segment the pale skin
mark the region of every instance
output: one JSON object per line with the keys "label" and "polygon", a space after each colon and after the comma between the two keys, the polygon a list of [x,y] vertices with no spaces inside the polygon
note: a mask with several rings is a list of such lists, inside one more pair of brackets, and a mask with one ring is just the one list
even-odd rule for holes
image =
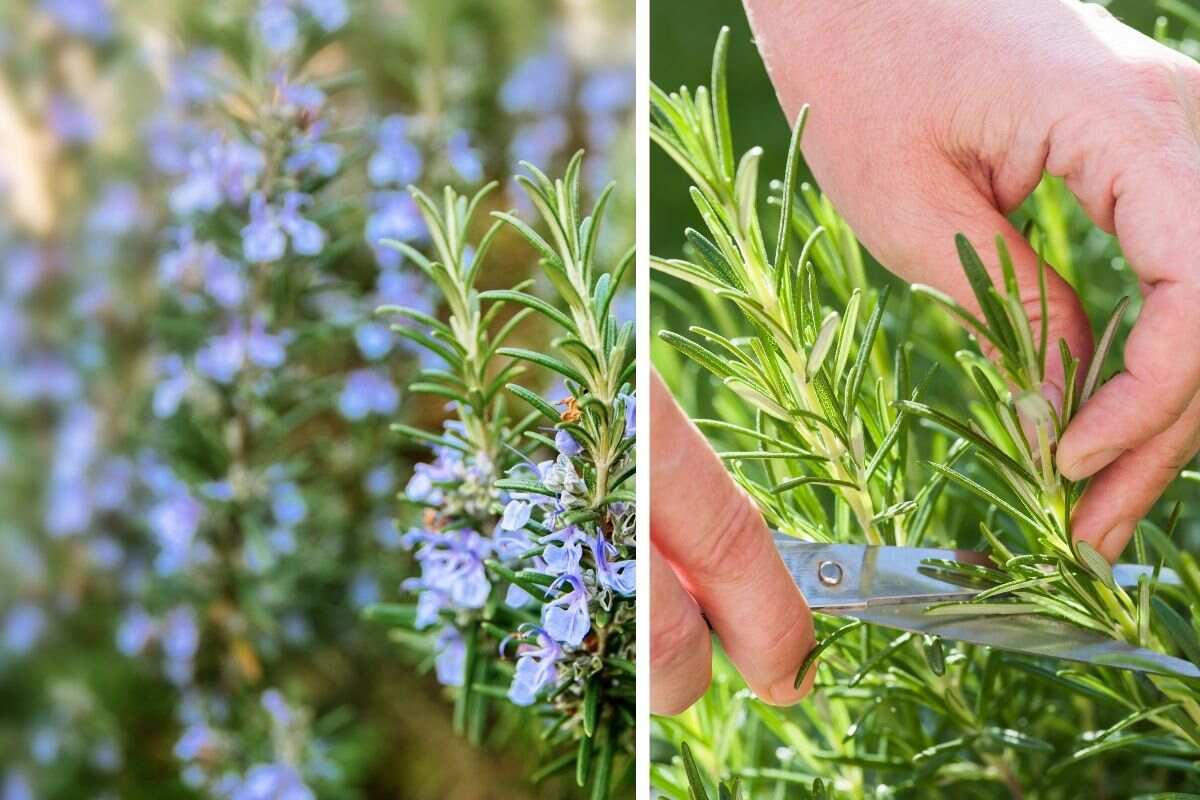
{"label": "pale skin", "polygon": [[[1036,254],[1005,218],[1033,191],[1044,172],[1063,177],[1094,224],[1116,237],[1139,280],[1143,305],[1124,349],[1125,367],[1084,405],[1057,446],[1057,465],[1065,477],[1091,481],[1073,516],[1073,534],[1091,543],[1110,560],[1118,557],[1141,519],[1200,446],[1200,65],[1122,24],[1099,6],[1066,0],[911,0],[902,4],[886,0],[745,0],[755,37],[785,112],[794,120],[804,102],[813,106],[804,137],[804,155],[818,181],[873,255],[899,277],[939,288],[970,308],[976,307],[955,254],[953,234],[963,232],[995,270],[994,237],[1001,234],[1012,252],[1030,318],[1040,324]],[[772,549],[762,520],[656,378],[651,398],[652,658],[651,702],[654,713],[677,713],[699,698],[709,683],[710,644],[701,609],[752,689],[771,704],[792,704],[804,695],[790,683],[814,640],[807,608]],[[1071,286],[1051,273],[1048,322],[1051,341],[1061,338],[1086,362],[1092,351],[1091,327]],[[1054,360],[1045,392],[1053,402],[1061,398],[1061,365]]]}

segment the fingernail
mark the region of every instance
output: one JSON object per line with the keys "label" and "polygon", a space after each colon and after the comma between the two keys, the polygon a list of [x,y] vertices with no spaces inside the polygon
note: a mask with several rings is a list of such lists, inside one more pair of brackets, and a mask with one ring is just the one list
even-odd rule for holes
{"label": "fingernail", "polygon": [[794,677],[786,677],[772,685],[769,690],[766,699],[768,703],[774,706],[788,706],[796,704],[803,699],[804,693],[794,685]]}
{"label": "fingernail", "polygon": [[1054,409],[1056,413],[1061,414],[1063,406],[1063,393],[1061,388],[1056,384],[1049,382],[1044,382],[1041,388],[1041,392],[1043,396],[1051,405]]}
{"label": "fingernail", "polygon": [[1111,562],[1115,561],[1120,555],[1132,536],[1135,526],[1134,522],[1121,522],[1116,525],[1106,532],[1095,544],[1097,551]]}
{"label": "fingernail", "polygon": [[1113,461],[1124,452],[1121,448],[1108,448],[1096,451],[1070,461],[1059,461],[1058,466],[1061,473],[1070,480],[1080,480],[1094,474]]}

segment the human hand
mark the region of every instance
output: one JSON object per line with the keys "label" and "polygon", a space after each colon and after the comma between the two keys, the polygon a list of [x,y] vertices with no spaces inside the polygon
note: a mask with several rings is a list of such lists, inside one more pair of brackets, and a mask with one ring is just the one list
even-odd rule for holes
{"label": "human hand", "polygon": [[[745,0],[758,43],[784,108],[793,120],[804,102],[813,105],[804,139],[806,159],[826,192],[879,261],[906,279],[933,285],[970,308],[978,308],[955,255],[954,233],[964,232],[994,269],[997,262],[993,241],[1001,233],[1012,253],[1031,322],[1040,323],[1036,254],[1004,217],[1024,200],[1046,172],[1063,177],[1095,225],[1119,237],[1125,256],[1139,276],[1145,303],[1125,347],[1125,370],[1102,387],[1080,410],[1057,446],[1057,467],[1071,481],[1094,476],[1074,514],[1073,530],[1111,560],[1119,556],[1137,524],[1200,446],[1200,133],[1200,65],[1123,25],[1101,7],[1067,0],[916,0],[904,3],[874,0],[829,4],[791,0]],[[1064,338],[1085,369],[1092,352],[1091,328],[1076,295],[1066,282],[1048,270],[1049,341]],[[1048,398],[1062,398],[1062,366],[1053,347]]]}
{"label": "human hand", "polygon": [[806,603],[774,547],[769,530],[749,496],[737,486],[697,428],[687,419],[655,372],[651,385],[651,646],[651,712],[658,714],[681,713],[704,693],[711,678],[711,644],[704,616],[721,639],[724,649],[752,689],[767,702],[779,705],[795,703],[809,690],[812,670],[801,688],[792,686],[797,670],[814,643],[811,615]]}

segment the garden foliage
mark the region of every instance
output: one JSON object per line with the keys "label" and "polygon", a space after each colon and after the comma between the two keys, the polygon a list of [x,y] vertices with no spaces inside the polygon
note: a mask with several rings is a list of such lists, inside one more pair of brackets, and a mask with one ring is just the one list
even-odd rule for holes
{"label": "garden foliage", "polygon": [[[1131,592],[1117,587],[1108,564],[1091,546],[1071,538],[1070,513],[1084,486],[1064,480],[1054,466],[1054,444],[1072,417],[1104,378],[1128,300],[1116,302],[1088,373],[1079,373],[1077,357],[1028,320],[1002,241],[997,286],[969,241],[959,236],[958,252],[982,313],[978,317],[934,290],[919,286],[899,300],[889,296],[890,283],[870,277],[852,234],[824,197],[797,179],[806,108],[796,120],[783,178],[769,186],[779,225],[769,239],[759,204],[759,148],[735,158],[725,72],[727,30],[717,41],[711,85],[669,94],[652,89],[652,138],[688,175],[703,229],[687,229],[685,258],[651,258],[656,271],[701,289],[700,302],[660,280],[659,294],[676,307],[672,317],[700,321],[684,333],[663,329],[657,363],[675,385],[715,380],[731,391],[710,405],[717,417],[696,419],[773,528],[807,540],[982,549],[992,556],[990,568],[932,564],[951,578],[987,589],[970,603],[930,608],[930,612],[1040,615],[1200,664],[1200,630],[1190,612],[1200,606],[1200,569],[1180,539],[1189,508],[1174,504],[1164,522],[1142,521],[1131,554],[1142,563],[1170,566],[1182,577],[1178,587],[1147,577]],[[722,663],[707,698],[678,718],[656,720],[659,743],[691,744],[682,767],[665,758],[655,768],[656,787],[674,797],[705,796],[697,760],[726,777],[740,778],[743,794],[785,796],[795,783],[807,793],[834,796],[1078,796],[1080,781],[1097,781],[1116,795],[1200,787],[1191,764],[1200,753],[1200,685],[1181,677],[1049,661],[817,616],[820,643],[799,671],[818,670],[814,698],[789,711],[770,707],[743,691]],[[1049,349],[1061,350],[1068,378],[1061,410],[1041,395]],[[958,334],[945,324],[945,311],[968,329],[973,345],[945,358]],[[1047,241],[1034,220],[1028,230],[1038,244]]]}

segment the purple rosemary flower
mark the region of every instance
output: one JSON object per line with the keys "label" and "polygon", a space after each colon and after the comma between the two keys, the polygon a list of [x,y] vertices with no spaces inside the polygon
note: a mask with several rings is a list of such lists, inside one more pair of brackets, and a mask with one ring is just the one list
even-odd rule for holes
{"label": "purple rosemary flower", "polygon": [[571,66],[564,52],[556,46],[528,57],[513,70],[501,88],[499,97],[501,106],[508,112],[514,114],[530,114],[545,115],[563,107],[569,102],[571,87]]}
{"label": "purple rosemary flower", "polygon": [[564,593],[552,600],[548,600],[543,606],[542,615],[542,624],[548,635],[558,642],[571,647],[579,647],[592,626],[588,607],[589,597],[582,581],[576,574],[564,574],[558,577],[547,591],[547,598],[565,585],[570,587],[570,591]]}
{"label": "purple rosemary flower", "polygon": [[297,115],[301,113],[314,114],[319,111],[324,104],[326,99],[325,93],[317,87],[309,84],[294,82],[284,69],[277,69],[271,77],[276,89],[276,98],[279,109],[284,115]]}
{"label": "purple rosemary flower", "polygon": [[140,606],[134,606],[125,611],[117,628],[116,641],[118,649],[124,654],[131,657],[139,655],[143,652],[157,632],[157,625],[153,618]]}
{"label": "purple rosemary flower", "polygon": [[423,166],[421,151],[408,138],[408,119],[401,115],[390,115],[380,122],[377,138],[378,148],[369,161],[367,167],[368,176],[372,184],[378,187],[394,185],[405,186],[416,181],[420,177]]}
{"label": "purple rosemary flower", "polygon": [[435,650],[436,656],[435,665],[437,678],[440,683],[447,686],[463,686],[465,674],[465,658],[466,648],[461,636],[455,628],[448,626],[440,631],[435,643]]}
{"label": "purple rosemary flower", "polygon": [[6,649],[18,655],[23,655],[31,651],[41,638],[47,626],[47,616],[43,609],[31,603],[21,603],[12,608],[3,619],[1,639]]}
{"label": "purple rosemary flower", "polygon": [[161,640],[166,662],[167,676],[179,686],[188,683],[192,680],[193,659],[199,647],[200,633],[196,620],[195,613],[190,606],[177,606],[166,614],[161,633]]}
{"label": "purple rosemary flower", "polygon": [[196,355],[195,361],[197,370],[218,383],[229,384],[248,363],[266,369],[277,369],[286,361],[286,348],[291,339],[291,333],[270,334],[266,331],[265,324],[261,317],[256,317],[248,327],[239,321],[232,322],[226,332],[213,337]]}
{"label": "purple rosemary flower", "polygon": [[559,429],[555,436],[555,446],[559,453],[566,456],[577,456],[584,451],[582,447],[566,429]]}
{"label": "purple rosemary flower", "polygon": [[119,237],[129,232],[137,222],[141,211],[141,202],[137,188],[130,182],[123,181],[108,184],[104,189],[99,199],[93,206],[88,216],[87,227],[90,233],[102,236]]}
{"label": "purple rosemary flower", "polygon": [[274,724],[282,728],[288,727],[292,722],[294,718],[293,712],[281,692],[272,688],[263,692],[260,702],[271,718]]}
{"label": "purple rosemary flower", "polygon": [[629,67],[600,70],[588,77],[579,93],[579,104],[588,115],[593,116],[617,114],[630,107],[633,101],[634,80]]}
{"label": "purple rosemary flower", "polygon": [[325,233],[318,225],[300,214],[300,209],[311,203],[311,195],[295,192],[289,192],[284,195],[283,206],[279,214],[279,224],[291,239],[292,246],[296,253],[306,256],[314,256],[320,253],[325,244]]}
{"label": "purple rosemary flower", "polygon": [[274,518],[280,525],[291,528],[303,522],[307,516],[308,508],[297,484],[291,481],[276,483],[271,492],[271,505]]}
{"label": "purple rosemary flower", "polygon": [[583,545],[587,538],[584,532],[578,526],[570,525],[542,538],[541,542],[544,546],[542,554],[543,568],[546,573],[555,575],[578,574],[583,554]]}
{"label": "purple rosemary flower", "polygon": [[155,366],[158,378],[152,397],[152,408],[156,417],[165,418],[173,416],[177,411],[191,385],[191,377],[185,368],[183,358],[176,353],[157,359]]}
{"label": "purple rosemary flower", "polygon": [[0,786],[0,800],[35,800],[32,786],[25,773],[13,767],[6,773],[3,782]]}
{"label": "purple rosemary flower", "polygon": [[512,139],[509,150],[512,163],[516,165],[523,161],[536,164],[549,163],[569,143],[570,133],[566,119],[558,115],[550,115],[533,120],[520,126]]}
{"label": "purple rosemary flower", "polygon": [[624,436],[628,438],[636,435],[636,397],[632,394],[621,394],[617,397],[624,402],[625,418],[625,429]]}
{"label": "purple rosemary flower", "polygon": [[43,11],[53,18],[56,24],[69,33],[98,42],[105,42],[113,36],[115,26],[111,9],[107,0],[42,0],[40,6]]}
{"label": "purple rosemary flower", "polygon": [[329,177],[335,174],[340,166],[342,155],[342,147],[335,143],[321,141],[321,137],[325,131],[326,121],[318,121],[306,130],[296,135],[292,143],[292,152],[284,162],[285,170],[293,174],[300,174],[309,171],[323,177]]}
{"label": "purple rosemary flower", "polygon": [[50,99],[47,108],[47,121],[50,128],[61,142],[66,145],[81,145],[88,144],[95,140],[99,132],[98,123],[88,110],[77,101],[64,95],[56,95]]}
{"label": "purple rosemary flower", "polygon": [[490,594],[491,587],[482,561],[491,554],[491,543],[475,531],[463,529],[429,534],[421,532],[410,540],[422,542],[415,556],[421,567],[421,575],[415,585],[423,589],[431,589],[456,609],[474,609],[482,607]]}
{"label": "purple rosemary flower", "polygon": [[447,141],[446,150],[446,157],[450,164],[464,181],[472,184],[482,182],[484,175],[483,162],[481,152],[471,146],[470,135],[466,130],[459,129],[451,133]]}
{"label": "purple rosemary flower", "polygon": [[277,213],[267,202],[264,195],[259,191],[251,196],[250,211],[250,221],[241,231],[244,258],[251,262],[272,262],[282,258],[286,250],[287,241]]}
{"label": "purple rosemary flower", "polygon": [[240,785],[233,791],[230,800],[315,800],[315,795],[292,766],[281,762],[256,764],[250,768]]}
{"label": "purple rosemary flower", "polygon": [[266,0],[260,7],[256,15],[256,20],[259,34],[269,50],[274,53],[283,53],[295,46],[299,38],[299,22],[294,13],[288,0]]}
{"label": "purple rosemary flower", "polygon": [[204,506],[180,483],[167,495],[158,500],[148,511],[148,523],[160,550],[155,561],[155,569],[162,575],[174,574],[184,568],[192,561],[194,540],[204,516]]}
{"label": "purple rosemary flower", "polygon": [[413,242],[424,238],[426,234],[425,224],[413,199],[406,192],[386,191],[376,193],[372,198],[373,210],[367,220],[365,234],[367,242],[373,249],[377,262],[386,269],[395,269],[401,264],[403,259],[400,253],[379,243],[386,238],[406,242]]}
{"label": "purple rosemary flower", "polygon": [[373,413],[383,416],[389,416],[394,413],[399,403],[399,393],[394,384],[378,371],[369,369],[360,369],[350,373],[338,401],[338,408],[343,417],[352,421],[358,421]]}
{"label": "purple rosemary flower", "polygon": [[371,321],[358,324],[354,331],[355,341],[363,357],[369,360],[377,360],[383,357],[392,349],[394,342],[394,335],[387,325],[378,322]]}
{"label": "purple rosemary flower", "polygon": [[[508,693],[509,699],[516,705],[527,706],[535,702],[537,696],[545,687],[554,685],[557,681],[557,663],[563,654],[562,649],[544,629],[527,624],[522,626],[521,632],[523,636],[534,635],[537,644],[523,642],[518,645],[516,666],[512,683]],[[502,655],[509,639],[501,643],[500,648]]]}
{"label": "purple rosemary flower", "polygon": [[632,559],[612,562],[609,559],[619,554],[616,547],[604,539],[602,533],[597,532],[595,539],[589,543],[596,566],[596,575],[600,585],[617,594],[628,597],[636,593],[636,561]]}

